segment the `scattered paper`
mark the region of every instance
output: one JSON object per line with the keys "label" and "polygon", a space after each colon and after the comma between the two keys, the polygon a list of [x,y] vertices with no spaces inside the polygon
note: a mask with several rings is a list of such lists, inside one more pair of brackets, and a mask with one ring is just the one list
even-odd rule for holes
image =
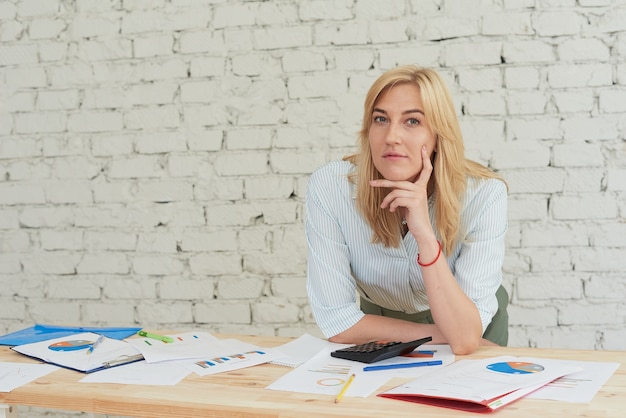
{"label": "scattered paper", "polygon": [[7,362],[0,362],[0,392],[9,392],[16,388],[25,385],[60,368],[54,365],[44,364],[21,363]]}
{"label": "scattered paper", "polygon": [[560,360],[561,363],[579,367],[583,370],[567,375],[552,382],[529,395],[530,398],[554,400],[578,403],[589,403],[603,385],[619,367],[620,363],[591,362]]}
{"label": "scattered paper", "polygon": [[275,353],[270,349],[266,349],[234,339],[220,340],[220,346],[215,355],[204,357],[191,363],[187,362],[183,365],[188,369],[201,376],[209,375],[249,367],[268,362],[276,357]]}
{"label": "scattered paper", "polygon": [[103,370],[87,375],[79,382],[96,383],[108,383],[138,385],[176,385],[191,372],[179,364],[163,363],[149,364],[144,361],[140,361],[119,367]]}

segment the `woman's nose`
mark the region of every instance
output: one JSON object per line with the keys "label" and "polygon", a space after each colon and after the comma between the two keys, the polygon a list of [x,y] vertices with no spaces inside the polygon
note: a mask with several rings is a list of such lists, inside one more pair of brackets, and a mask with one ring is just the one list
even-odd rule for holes
{"label": "woman's nose", "polygon": [[390,124],[385,137],[385,142],[388,144],[397,144],[401,142],[401,137],[396,126],[392,124]]}

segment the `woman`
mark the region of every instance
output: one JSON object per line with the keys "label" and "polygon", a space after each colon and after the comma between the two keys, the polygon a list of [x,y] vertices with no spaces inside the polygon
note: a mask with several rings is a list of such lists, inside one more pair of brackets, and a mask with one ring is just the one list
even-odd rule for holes
{"label": "woman", "polygon": [[332,342],[357,344],[374,340],[409,341],[432,335],[434,343],[448,343],[456,354],[472,353],[480,343],[494,342],[505,346],[508,336],[506,307],[508,296],[501,286],[505,234],[507,229],[506,184],[488,168],[465,158],[463,140],[451,97],[442,79],[435,71],[414,66],[402,66],[384,73],[372,85],[365,100],[359,152],[319,168],[310,177],[306,202],[306,233],[308,245],[307,289],[313,314],[324,335]]}

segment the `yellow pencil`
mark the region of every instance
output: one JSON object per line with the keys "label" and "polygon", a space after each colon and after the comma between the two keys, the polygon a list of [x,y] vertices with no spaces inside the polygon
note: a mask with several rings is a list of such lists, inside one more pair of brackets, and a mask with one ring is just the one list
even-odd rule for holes
{"label": "yellow pencil", "polygon": [[355,378],[355,374],[352,374],[345,384],[340,392],[335,399],[334,403],[335,402],[336,403],[340,402],[344,394],[347,390],[350,385],[354,379]]}

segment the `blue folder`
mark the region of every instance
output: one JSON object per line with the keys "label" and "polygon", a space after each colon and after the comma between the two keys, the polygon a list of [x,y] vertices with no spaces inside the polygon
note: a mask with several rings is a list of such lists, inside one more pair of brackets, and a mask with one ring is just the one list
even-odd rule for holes
{"label": "blue folder", "polygon": [[35,324],[34,326],[1,336],[0,337],[0,345],[4,345],[13,346],[31,343],[87,332],[91,332],[99,334],[109,338],[120,340],[132,336],[143,328],[123,327],[75,327],[59,326]]}

